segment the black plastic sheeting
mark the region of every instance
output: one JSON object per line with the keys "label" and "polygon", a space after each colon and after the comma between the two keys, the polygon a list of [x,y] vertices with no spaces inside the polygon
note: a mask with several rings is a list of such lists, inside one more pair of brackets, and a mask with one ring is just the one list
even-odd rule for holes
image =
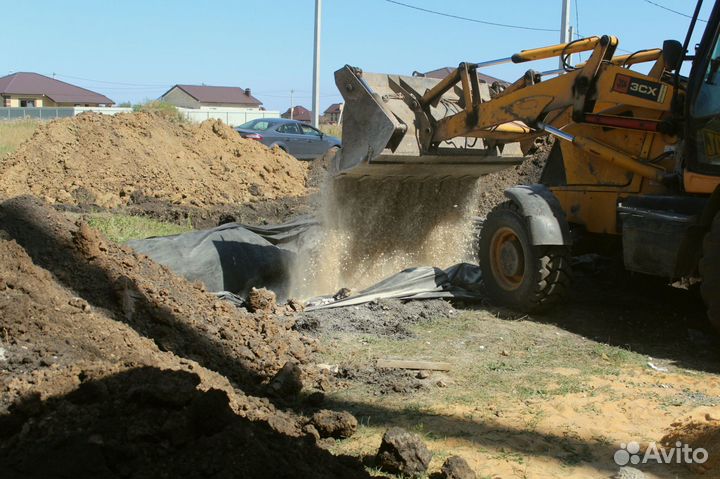
{"label": "black plastic sheeting", "polygon": [[[314,218],[306,216],[284,224],[267,226],[252,226],[230,223],[209,230],[195,231],[178,235],[130,241],[129,246],[191,281],[201,281],[209,291],[216,293],[221,298],[240,304],[252,287],[265,287],[274,291],[281,301],[287,298],[292,264],[296,255],[309,250],[317,241],[320,226]],[[480,271],[476,265],[462,263],[443,270],[431,267],[417,267],[404,270],[366,289],[346,298],[335,300],[330,296],[312,298],[306,302],[307,310],[356,305],[383,298],[416,299],[441,298],[483,299],[479,291]]]}

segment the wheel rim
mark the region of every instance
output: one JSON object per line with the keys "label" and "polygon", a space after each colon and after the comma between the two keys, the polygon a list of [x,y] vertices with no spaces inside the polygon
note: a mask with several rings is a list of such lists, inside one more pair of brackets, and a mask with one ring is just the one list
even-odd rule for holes
{"label": "wheel rim", "polygon": [[505,290],[512,291],[520,287],[523,281],[525,264],[525,257],[521,242],[515,232],[510,227],[502,227],[495,232],[492,238],[490,246],[490,260],[492,273],[498,285]]}

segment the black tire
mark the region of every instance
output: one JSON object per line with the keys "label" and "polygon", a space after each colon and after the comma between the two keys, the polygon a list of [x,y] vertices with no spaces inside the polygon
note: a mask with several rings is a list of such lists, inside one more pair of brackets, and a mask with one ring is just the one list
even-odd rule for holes
{"label": "black tire", "polygon": [[488,215],[482,227],[479,244],[480,267],[485,288],[492,301],[515,310],[528,313],[545,312],[562,300],[569,289],[570,281],[570,252],[567,246],[532,246],[526,220],[522,215],[518,206],[510,200],[496,206]]}
{"label": "black tire", "polygon": [[702,281],[700,287],[701,294],[707,308],[707,314],[710,321],[716,331],[720,332],[720,212],[715,217],[710,229],[703,239],[702,256],[699,262],[699,271]]}

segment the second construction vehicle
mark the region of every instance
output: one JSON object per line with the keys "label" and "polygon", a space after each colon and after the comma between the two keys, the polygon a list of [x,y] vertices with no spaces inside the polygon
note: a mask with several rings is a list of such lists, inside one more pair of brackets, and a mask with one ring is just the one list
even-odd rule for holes
{"label": "second construction vehicle", "polygon": [[[336,83],[345,100],[342,150],[335,156],[335,174],[355,176],[444,177],[479,176],[521,163],[532,139],[549,134],[557,138],[538,184],[507,189],[507,201],[498,205],[485,220],[480,237],[479,258],[486,289],[496,302],[527,312],[541,311],[557,303],[569,288],[569,257],[574,250],[603,250],[611,243],[620,243],[626,269],[676,280],[700,281],[710,320],[720,329],[720,2],[715,3],[701,40],[691,57],[686,52],[701,9],[699,1],[683,44],[670,40],[658,48],[617,56],[618,39],[612,36],[590,37],[564,44],[522,51],[504,59],[480,63],[464,63],[443,79],[366,73],[349,65],[335,72]],[[504,62],[521,63],[554,57],[563,59],[564,71],[542,72],[530,70],[509,86],[489,85],[479,80],[477,69]],[[591,52],[586,62],[573,66],[568,63],[571,54]],[[688,77],[680,73],[685,61],[693,62]],[[645,63],[647,74],[630,67]]]}

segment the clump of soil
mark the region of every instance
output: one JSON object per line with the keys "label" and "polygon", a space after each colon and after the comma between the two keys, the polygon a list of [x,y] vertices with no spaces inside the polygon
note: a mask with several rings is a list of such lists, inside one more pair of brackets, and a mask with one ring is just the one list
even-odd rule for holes
{"label": "clump of soil", "polygon": [[422,440],[417,434],[411,433],[399,427],[393,427],[386,431],[382,438],[382,442],[376,457],[376,461],[381,469],[388,472],[405,476],[418,477],[425,474],[432,458],[432,454]]}
{"label": "clump of soil", "polygon": [[305,195],[306,188],[307,165],[276,148],[270,149],[255,141],[242,139],[232,128],[217,120],[208,120],[201,124],[179,123],[159,114],[141,112],[129,114],[109,115],[88,113],[72,118],[56,120],[40,126],[30,140],[21,145],[15,153],[0,160],[3,175],[0,179],[0,190],[9,197],[31,193],[51,203],[74,205],[93,204],[109,208],[154,200],[200,208]]}
{"label": "clump of soil", "polygon": [[258,288],[253,287],[248,296],[248,309],[252,312],[257,312],[274,313],[277,307],[276,300],[276,293],[265,288]]}
{"label": "clump of soil", "polygon": [[322,410],[315,413],[311,418],[310,422],[322,438],[330,437],[337,438],[349,438],[357,431],[358,425],[357,419],[351,414],[345,411],[340,411]]}
{"label": "clump of soil", "polygon": [[441,467],[440,477],[444,479],[476,479],[476,475],[465,459],[459,456],[450,456],[445,461]]}
{"label": "clump of soil", "polygon": [[272,377],[286,364],[304,365],[315,343],[292,330],[284,318],[263,313],[251,314],[220,301],[132,250],[114,245],[83,224],[75,225],[34,198],[17,198],[0,204],[0,468],[10,477],[145,477],[252,476],[365,477],[359,462],[333,456],[303,438],[304,419],[276,408],[268,399],[247,395],[263,393]]}
{"label": "clump of soil", "polygon": [[701,419],[690,417],[683,419],[672,424],[668,433],[662,438],[661,443],[664,447],[671,448],[676,448],[678,441],[682,445],[688,445],[694,450],[702,448],[707,452],[706,462],[699,464],[686,464],[692,471],[701,474],[720,471],[720,420],[713,417],[708,414],[705,418]]}
{"label": "clump of soil", "polygon": [[409,326],[433,319],[446,318],[456,316],[456,311],[449,302],[443,300],[403,301],[395,299],[383,299],[360,305],[301,312],[298,316],[295,329],[313,335],[325,334],[331,336],[347,332],[362,333],[381,336],[387,336],[396,339],[405,339],[413,336]]}

